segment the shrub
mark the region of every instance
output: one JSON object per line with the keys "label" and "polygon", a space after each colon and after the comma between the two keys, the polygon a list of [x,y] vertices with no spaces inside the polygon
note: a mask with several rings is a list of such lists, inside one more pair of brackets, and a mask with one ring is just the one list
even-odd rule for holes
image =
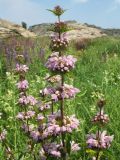
{"label": "shrub", "polygon": [[83,50],[87,48],[87,47],[90,43],[90,39],[86,38],[82,38],[80,39],[75,41],[74,43],[76,50]]}

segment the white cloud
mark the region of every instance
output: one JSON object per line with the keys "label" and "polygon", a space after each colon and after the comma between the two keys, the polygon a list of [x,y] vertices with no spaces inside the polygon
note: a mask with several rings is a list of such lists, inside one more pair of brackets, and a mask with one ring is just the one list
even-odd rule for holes
{"label": "white cloud", "polygon": [[24,21],[28,23],[29,25],[33,24],[42,23],[47,21],[51,21],[54,19],[51,19],[49,13],[47,13],[46,8],[46,6],[44,6],[39,2],[32,0],[0,0],[0,18],[6,19],[14,22],[21,23],[21,21]]}
{"label": "white cloud", "polygon": [[87,0],[72,0],[75,2],[80,3],[85,3],[89,1]]}

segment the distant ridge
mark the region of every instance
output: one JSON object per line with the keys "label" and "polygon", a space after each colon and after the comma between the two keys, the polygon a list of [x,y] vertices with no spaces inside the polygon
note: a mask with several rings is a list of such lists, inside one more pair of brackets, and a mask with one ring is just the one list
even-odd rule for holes
{"label": "distant ridge", "polygon": [[104,29],[104,28],[93,25],[92,25],[85,23],[85,25],[87,25],[89,27],[100,29],[102,32],[109,36],[116,36],[116,37],[120,36],[120,29],[118,28],[119,29],[115,28],[108,28]]}
{"label": "distant ridge", "polygon": [[[38,24],[31,26],[30,26],[28,30],[23,28],[22,26],[11,22],[0,18],[0,38],[4,38],[14,36],[21,36],[26,38],[30,37],[33,38],[37,36],[48,36],[52,34],[52,33],[50,30],[49,32],[50,26],[54,25],[51,23],[46,23]],[[70,20],[72,21],[66,21],[66,22],[71,29],[71,30],[67,32],[68,39],[72,40],[73,39],[89,38],[90,39],[104,36],[108,35],[109,36],[120,36],[120,29],[104,29],[100,27],[94,26],[96,25],[92,25],[85,23],[84,24],[78,23],[74,20]]]}
{"label": "distant ridge", "polygon": [[[67,33],[69,38],[69,39],[73,39],[88,38],[95,38],[105,36],[116,36],[116,37],[120,36],[120,29],[116,29],[112,28],[105,29],[94,25],[87,24],[87,23],[82,24],[80,23],[76,23],[78,22],[74,20],[72,21],[66,21],[69,27],[73,29]],[[40,36],[47,36],[51,34],[53,32],[48,31],[51,25],[54,25],[51,23],[44,23],[40,24],[34,25],[29,28],[29,30],[35,33]]]}
{"label": "distant ridge", "polygon": [[[72,40],[73,39],[88,38],[95,38],[99,37],[106,36],[106,35],[101,28],[97,28],[90,26],[89,26],[86,24],[77,23],[76,21],[67,21],[64,23],[67,23],[69,28],[70,28],[70,31],[67,32],[68,39]],[[52,33],[50,30],[49,32],[50,26],[54,25],[51,23],[43,23],[41,24],[35,25],[30,27],[29,30],[33,32],[39,36],[47,36],[52,34]]]}

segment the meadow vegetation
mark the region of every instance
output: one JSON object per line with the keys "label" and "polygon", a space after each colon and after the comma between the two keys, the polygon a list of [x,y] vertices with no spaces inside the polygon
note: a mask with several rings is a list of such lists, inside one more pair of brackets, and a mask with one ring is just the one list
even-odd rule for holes
{"label": "meadow vegetation", "polygon": [[[80,122],[80,126],[78,131],[71,136],[78,142],[81,149],[69,160],[89,160],[88,154],[93,154],[92,151],[87,148],[86,141],[86,136],[88,133],[92,133],[97,129],[91,122],[91,117],[95,116],[96,110],[96,104],[98,100],[102,97],[106,100],[105,111],[110,117],[110,121],[107,126],[107,130],[112,136],[114,133],[114,139],[110,148],[103,153],[102,159],[109,160],[120,160],[120,128],[119,130],[120,123],[119,119],[120,115],[120,68],[120,38],[108,37],[103,37],[90,40],[84,40],[83,45],[79,45],[78,42],[70,41],[69,47],[66,51],[66,53],[70,54],[77,58],[76,66],[65,78],[66,82],[80,89],[80,93],[73,99],[66,102],[66,107],[65,109],[69,115],[75,113]],[[16,119],[16,115],[18,114],[19,110],[17,102],[19,97],[18,92],[16,88],[16,84],[18,81],[18,76],[14,75],[14,70],[16,61],[15,57],[16,53],[16,46],[18,46],[18,52],[26,57],[26,63],[29,67],[29,71],[26,77],[29,82],[30,86],[28,92],[39,100],[39,91],[44,88],[46,84],[44,80],[45,76],[48,71],[45,67],[45,63],[47,59],[51,52],[49,48],[50,41],[48,37],[35,39],[23,39],[19,37],[17,38],[7,39],[1,42],[0,43],[0,99],[0,130],[5,128],[9,134],[7,136],[7,142],[10,146],[11,149],[15,151],[15,155],[16,159],[26,160],[30,159],[29,154],[27,154],[27,149],[25,144],[26,138],[22,131],[21,131],[19,122]],[[4,149],[0,143],[0,154],[1,160],[6,160],[4,157]],[[9,154],[8,150],[5,154]],[[21,48],[19,51],[19,47]]]}

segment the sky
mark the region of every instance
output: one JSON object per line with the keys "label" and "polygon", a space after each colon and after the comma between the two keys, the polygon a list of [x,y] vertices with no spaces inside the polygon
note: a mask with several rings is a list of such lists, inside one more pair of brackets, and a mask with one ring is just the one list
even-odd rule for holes
{"label": "sky", "polygon": [[8,20],[16,23],[21,24],[22,21],[25,21],[28,25],[29,26],[42,23],[50,22],[54,22],[56,21],[56,17],[47,11],[46,9],[53,9],[55,5],[59,5],[63,8],[68,10],[65,13],[62,18],[64,20],[76,20],[77,22],[84,23],[92,24],[105,28],[120,28],[120,0],[0,0],[0,18]]}

